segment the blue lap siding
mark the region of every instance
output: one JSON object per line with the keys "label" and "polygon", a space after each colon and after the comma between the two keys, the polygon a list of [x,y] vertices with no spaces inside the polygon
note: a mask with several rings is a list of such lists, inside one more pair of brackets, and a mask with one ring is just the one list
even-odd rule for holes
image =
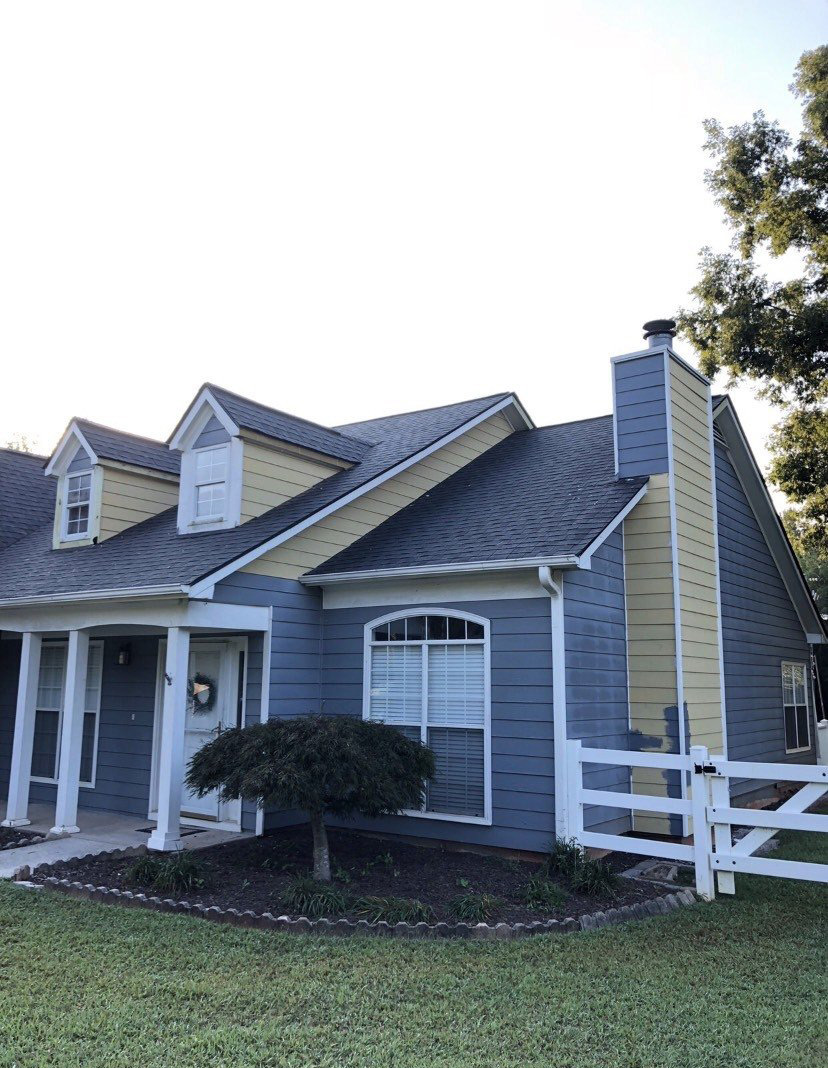
{"label": "blue lap siding", "polygon": [[[148,814],[155,693],[157,673],[158,638],[132,636],[128,639],[107,637],[104,646],[103,669],[96,780],[94,788],[80,787],[79,807],[133,814],[145,820]],[[4,795],[7,788],[11,755],[19,665],[20,641],[4,639],[0,644],[0,780]],[[33,802],[54,803],[57,786],[41,783],[31,783],[30,798]],[[117,651],[126,639],[131,647],[131,663],[127,666],[117,666]]]}
{"label": "blue lap siding", "polygon": [[[814,763],[814,751],[786,755],[785,744],[781,666],[783,659],[809,663],[809,648],[800,622],[725,448],[719,441],[715,447],[723,643],[728,731],[728,756],[735,760]],[[743,781],[735,784],[734,794],[741,795],[766,792],[769,784]],[[813,696],[811,691],[811,735],[814,739]]]}
{"label": "blue lap siding", "polygon": [[668,439],[664,355],[660,352],[613,364],[617,459],[618,475],[622,478],[639,475],[646,475],[668,471]]}
{"label": "blue lap siding", "polygon": [[[566,636],[568,737],[582,740],[587,747],[627,750],[629,746],[627,659],[622,535],[620,530],[612,533],[592,558],[592,569],[565,572],[565,626]],[[586,788],[630,792],[629,769],[619,766],[586,765],[584,780]],[[631,829],[630,813],[620,809],[600,808],[592,806],[585,811],[585,826],[606,833],[623,833]]]}

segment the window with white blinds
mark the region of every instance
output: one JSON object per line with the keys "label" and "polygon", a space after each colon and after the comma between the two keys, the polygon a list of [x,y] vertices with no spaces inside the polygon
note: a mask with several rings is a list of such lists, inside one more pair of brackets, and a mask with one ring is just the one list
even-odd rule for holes
{"label": "window with white blinds", "polygon": [[[57,782],[60,752],[60,739],[64,698],[67,651],[67,643],[44,643],[41,652],[31,770],[31,778],[36,781],[51,783]],[[103,659],[103,642],[93,641],[89,645],[80,770],[80,785],[90,787],[95,785],[98,726],[100,712]]]}
{"label": "window with white blinds", "polygon": [[489,745],[487,703],[487,627],[484,622],[452,614],[431,612],[368,625],[368,637],[366,718],[392,725],[431,748],[435,755],[436,777],[427,787],[421,814],[483,820],[489,818],[487,793]]}
{"label": "window with white blinds", "polygon": [[797,662],[782,662],[782,673],[783,702],[786,748],[787,753],[806,751],[811,748],[810,729],[810,721],[806,664]]}

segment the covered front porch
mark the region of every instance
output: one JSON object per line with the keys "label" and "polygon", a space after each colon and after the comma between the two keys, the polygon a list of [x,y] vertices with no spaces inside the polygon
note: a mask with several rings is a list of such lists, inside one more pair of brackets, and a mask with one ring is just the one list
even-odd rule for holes
{"label": "covered front porch", "polygon": [[130,833],[144,835],[134,843],[165,852],[181,848],[184,828],[249,833],[261,829],[261,814],[240,802],[223,802],[215,795],[197,799],[182,783],[190,756],[223,729],[258,721],[268,700],[270,613],[267,607],[217,603],[173,597],[101,603],[24,606],[0,610],[0,788],[7,783],[4,827],[29,827],[34,814],[52,813],[49,831],[61,836],[84,835],[105,814],[117,814],[130,820]]}

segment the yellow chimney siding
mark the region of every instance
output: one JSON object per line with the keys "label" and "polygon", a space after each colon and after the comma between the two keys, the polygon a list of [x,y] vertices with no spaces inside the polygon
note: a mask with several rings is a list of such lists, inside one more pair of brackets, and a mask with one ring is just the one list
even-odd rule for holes
{"label": "yellow chimney siding", "polygon": [[102,473],[100,504],[99,540],[103,541],[169,508],[177,506],[178,501],[178,480],[156,476],[149,472],[140,472],[123,468],[103,465],[99,469]]}
{"label": "yellow chimney siding", "polygon": [[241,509],[241,523],[246,522],[298,495],[316,484],[341,470],[342,465],[325,463],[290,451],[282,451],[244,439],[243,450]]}
{"label": "yellow chimney siding", "polygon": [[709,424],[709,386],[698,379],[687,367],[672,359],[669,363],[670,430],[672,439],[673,473],[680,612],[681,658],[683,673],[683,693],[687,721],[686,728],[692,744],[704,744],[717,753],[723,750],[722,687],[719,641],[718,568],[715,533],[715,490],[712,445]]}
{"label": "yellow chimney siding", "polygon": [[498,413],[379,486],[339,509],[245,567],[243,571],[279,578],[295,579],[335,555],[512,433],[512,428],[502,413]]}
{"label": "yellow chimney siding", "polygon": [[[677,704],[677,686],[674,600],[669,478],[667,474],[651,475],[647,494],[624,521],[624,544],[630,729],[640,735],[639,747],[645,751],[669,751],[671,739],[667,738],[666,709]],[[632,771],[632,790],[647,795],[666,796],[666,783],[663,773],[655,769],[637,768]],[[649,833],[669,833],[669,819],[658,814],[635,812],[635,829]]]}

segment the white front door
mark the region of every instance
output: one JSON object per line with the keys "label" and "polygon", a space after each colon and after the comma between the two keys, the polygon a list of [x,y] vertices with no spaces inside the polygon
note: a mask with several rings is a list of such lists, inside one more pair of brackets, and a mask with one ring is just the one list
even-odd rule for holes
{"label": "white front door", "polygon": [[[222,730],[236,726],[239,709],[239,679],[241,642],[237,641],[203,641],[193,640],[190,647],[188,676],[189,680],[185,727],[184,754],[185,775],[191,758],[203,745],[217,737]],[[238,825],[240,818],[240,802],[221,803],[217,791],[200,798],[190,791],[185,784],[182,789],[181,816],[183,820],[202,820],[225,825]],[[160,697],[164,668],[165,642],[161,642],[159,666],[159,697],[156,702],[156,741],[160,735],[160,720],[162,705]],[[150,816],[157,811],[157,747],[154,747],[154,769]]]}

